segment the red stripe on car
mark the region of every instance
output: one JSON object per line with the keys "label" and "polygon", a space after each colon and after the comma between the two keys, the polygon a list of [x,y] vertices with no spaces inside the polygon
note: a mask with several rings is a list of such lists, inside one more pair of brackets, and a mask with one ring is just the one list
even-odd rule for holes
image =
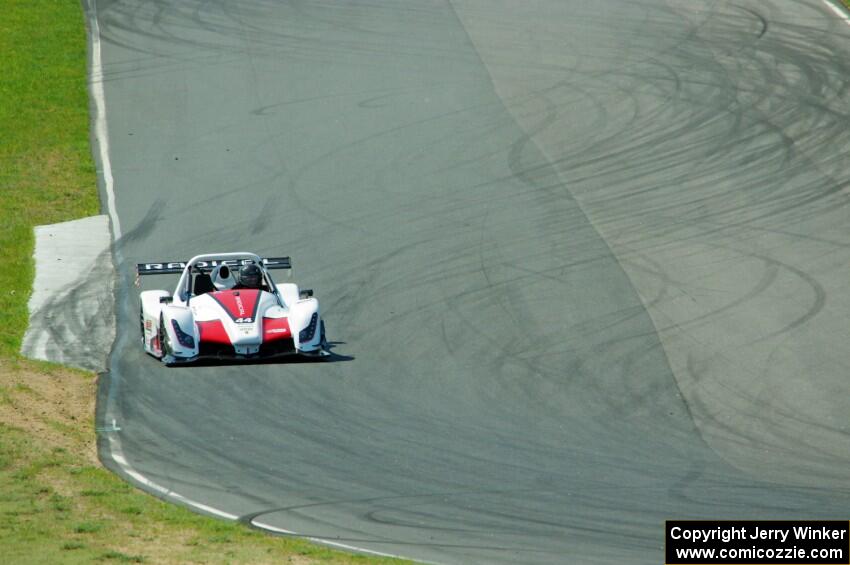
{"label": "red stripe on car", "polygon": [[226,290],[209,293],[209,295],[217,301],[234,320],[248,318],[254,321],[254,317],[256,313],[256,309],[261,291],[256,289],[241,289],[239,290]]}
{"label": "red stripe on car", "polygon": [[201,321],[197,322],[201,342],[212,343],[216,343],[230,345],[231,341],[221,321],[215,320],[213,321]]}

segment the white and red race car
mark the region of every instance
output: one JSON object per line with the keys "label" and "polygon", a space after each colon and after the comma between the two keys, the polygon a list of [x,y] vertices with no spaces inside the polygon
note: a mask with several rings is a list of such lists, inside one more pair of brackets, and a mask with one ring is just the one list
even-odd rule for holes
{"label": "white and red race car", "polygon": [[[202,359],[259,359],[290,355],[321,357],[329,355],[323,321],[320,316],[318,303],[310,290],[300,291],[297,285],[291,283],[276,285],[268,271],[272,269],[292,269],[289,257],[263,259],[252,253],[239,252],[199,255],[186,262],[142,263],[137,265],[137,276],[182,273],[173,293],[162,290],[141,291],[140,315],[142,342],[145,351],[168,365],[187,363]],[[239,271],[251,271],[257,276],[249,286],[240,285]]]}

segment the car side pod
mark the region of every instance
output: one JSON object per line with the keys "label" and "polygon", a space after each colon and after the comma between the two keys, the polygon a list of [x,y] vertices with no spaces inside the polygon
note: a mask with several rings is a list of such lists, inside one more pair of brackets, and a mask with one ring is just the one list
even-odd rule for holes
{"label": "car side pod", "polygon": [[141,335],[144,351],[154,357],[161,358],[161,344],[159,340],[160,334],[160,320],[162,308],[171,300],[171,293],[161,290],[154,290],[150,291],[145,291],[140,294],[140,313]]}

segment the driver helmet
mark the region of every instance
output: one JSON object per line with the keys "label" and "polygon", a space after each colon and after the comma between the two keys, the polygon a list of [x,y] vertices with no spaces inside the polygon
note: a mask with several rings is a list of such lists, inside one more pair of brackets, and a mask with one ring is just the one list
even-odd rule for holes
{"label": "driver helmet", "polygon": [[251,263],[241,267],[239,274],[239,284],[245,288],[260,288],[262,277],[261,269],[256,264]]}

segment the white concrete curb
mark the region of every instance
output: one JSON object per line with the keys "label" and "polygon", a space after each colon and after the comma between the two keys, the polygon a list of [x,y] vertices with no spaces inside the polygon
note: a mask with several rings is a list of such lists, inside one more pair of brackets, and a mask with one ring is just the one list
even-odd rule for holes
{"label": "white concrete curb", "polygon": [[32,294],[29,301],[30,322],[21,347],[22,354],[31,358],[56,362],[91,370],[100,371],[105,369],[108,355],[115,336],[115,323],[113,290],[115,275],[110,252],[111,236],[108,216],[100,215],[73,221],[35,227],[36,246],[34,256],[36,271]]}

